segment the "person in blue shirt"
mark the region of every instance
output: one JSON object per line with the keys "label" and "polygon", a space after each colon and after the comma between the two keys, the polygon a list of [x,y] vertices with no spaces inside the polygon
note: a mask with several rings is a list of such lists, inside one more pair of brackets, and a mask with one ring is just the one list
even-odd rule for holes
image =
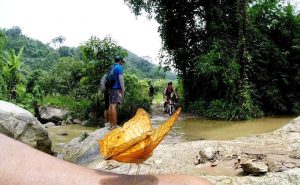
{"label": "person in blue shirt", "polygon": [[108,115],[109,121],[111,125],[111,128],[114,129],[117,127],[117,108],[118,104],[121,104],[123,100],[125,91],[125,86],[123,74],[123,66],[125,62],[121,56],[116,56],[115,59],[115,64],[113,65],[113,69],[114,77],[115,81],[112,87],[109,91],[109,104]]}

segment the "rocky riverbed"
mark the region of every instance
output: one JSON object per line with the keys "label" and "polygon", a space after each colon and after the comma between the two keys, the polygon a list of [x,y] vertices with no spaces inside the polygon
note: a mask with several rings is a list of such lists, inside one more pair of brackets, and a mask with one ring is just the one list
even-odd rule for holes
{"label": "rocky riverbed", "polygon": [[[300,116],[283,127],[273,132],[269,133],[239,138],[229,141],[197,141],[181,143],[167,144],[160,144],[155,150],[152,156],[140,166],[139,174],[187,174],[205,178],[217,184],[300,184]],[[137,170],[137,165],[133,165],[121,163],[114,161],[106,161],[102,159],[99,153],[99,148],[97,140],[102,138],[108,131],[105,127],[89,134],[86,138],[76,138],[66,145],[62,152],[61,157],[65,160],[92,168],[111,172],[120,173],[136,174]]]}
{"label": "rocky riverbed", "polygon": [[[59,156],[65,160],[95,169],[117,173],[132,174],[170,174],[187,174],[205,178],[217,184],[266,184],[270,185],[285,184],[291,184],[296,185],[300,184],[300,116],[286,125],[279,129],[269,133],[243,137],[228,141],[219,141],[207,140],[187,142],[169,142],[170,137],[166,137],[164,141],[155,149],[152,157],[139,166],[139,171],[137,165],[120,163],[112,160],[107,162],[101,158],[97,141],[110,131],[106,128],[102,128],[74,139],[65,146]],[[0,132],[45,152],[49,152],[51,145],[47,131],[42,124],[27,111],[7,102],[0,101]]]}

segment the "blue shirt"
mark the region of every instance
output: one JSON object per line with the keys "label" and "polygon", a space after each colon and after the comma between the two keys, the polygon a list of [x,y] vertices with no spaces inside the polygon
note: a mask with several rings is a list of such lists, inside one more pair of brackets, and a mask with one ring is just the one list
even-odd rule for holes
{"label": "blue shirt", "polygon": [[122,65],[118,64],[114,64],[114,77],[116,80],[113,86],[111,87],[114,89],[121,89],[121,87],[118,76],[121,74],[122,76],[123,74],[123,69]]}

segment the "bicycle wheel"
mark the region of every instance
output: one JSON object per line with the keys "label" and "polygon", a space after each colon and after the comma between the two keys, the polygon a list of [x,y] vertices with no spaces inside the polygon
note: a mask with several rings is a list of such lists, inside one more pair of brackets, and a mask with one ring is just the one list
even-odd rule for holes
{"label": "bicycle wheel", "polygon": [[169,105],[169,109],[168,112],[170,116],[172,115],[174,111],[173,112],[174,108],[173,105]]}

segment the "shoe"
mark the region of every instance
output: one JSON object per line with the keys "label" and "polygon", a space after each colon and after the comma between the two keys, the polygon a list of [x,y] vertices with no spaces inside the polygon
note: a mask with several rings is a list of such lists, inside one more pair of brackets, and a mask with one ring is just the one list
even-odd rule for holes
{"label": "shoe", "polygon": [[106,129],[111,130],[111,126],[112,127],[110,123],[105,123],[105,128],[108,128]]}

